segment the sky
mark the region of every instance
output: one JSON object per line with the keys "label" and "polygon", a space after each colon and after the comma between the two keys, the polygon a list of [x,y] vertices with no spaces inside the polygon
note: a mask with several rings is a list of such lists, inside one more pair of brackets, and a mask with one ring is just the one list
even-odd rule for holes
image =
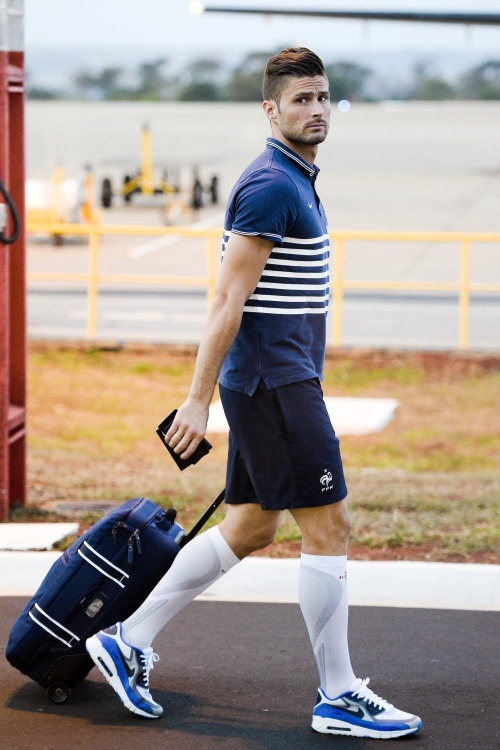
{"label": "sky", "polygon": [[[190,0],[24,0],[25,16],[25,47],[28,52],[35,48],[96,48],[165,51],[166,57],[176,51],[190,52],[194,56],[208,49],[224,56],[224,51],[268,50],[291,44],[300,44],[311,47],[321,54],[328,50],[364,49],[368,50],[439,49],[497,50],[500,56],[500,27],[488,28],[475,27],[468,32],[463,26],[369,22],[327,19],[311,20],[279,17],[227,15],[209,12],[197,17],[189,13]],[[290,7],[325,9],[386,10],[500,11],[500,0],[268,0],[207,0],[206,5]]]}

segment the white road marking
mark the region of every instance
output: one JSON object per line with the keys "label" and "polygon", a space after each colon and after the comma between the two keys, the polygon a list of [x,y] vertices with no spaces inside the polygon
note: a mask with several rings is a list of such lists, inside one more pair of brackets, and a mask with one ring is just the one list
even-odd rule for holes
{"label": "white road marking", "polygon": [[184,314],[181,313],[177,314],[169,315],[169,319],[177,323],[203,322],[206,320],[206,314]]}
{"label": "white road marking", "polygon": [[[129,252],[129,258],[139,258],[157,250],[162,249],[183,239],[181,235],[170,235],[168,236],[155,238],[155,239],[141,244],[131,249]],[[196,228],[209,227],[220,225],[222,226],[225,217],[225,213],[218,213],[204,219],[191,225]]]}
{"label": "white road marking", "polygon": [[105,319],[109,321],[138,322],[159,322],[163,321],[167,318],[163,312],[147,311],[103,311],[102,316]]}
{"label": "white road marking", "polygon": [[[161,322],[167,319],[164,312],[148,311],[114,311],[110,310],[100,312],[99,317],[108,321],[139,322]],[[74,320],[87,320],[87,310],[73,310],[69,312],[68,318]]]}

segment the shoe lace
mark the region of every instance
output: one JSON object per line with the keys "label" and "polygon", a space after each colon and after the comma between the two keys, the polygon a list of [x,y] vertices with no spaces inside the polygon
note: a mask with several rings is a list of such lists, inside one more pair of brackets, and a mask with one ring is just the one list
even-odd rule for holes
{"label": "shoe lace", "polygon": [[389,702],[377,695],[370,689],[367,687],[370,680],[370,678],[366,678],[362,681],[359,677],[352,692],[354,696],[366,701],[369,704],[373,704],[382,709],[389,710],[393,707]]}
{"label": "shoe lace", "polygon": [[142,661],[143,681],[145,689],[149,689],[149,676],[150,670],[154,669],[154,663],[159,662],[159,655],[151,649],[147,649],[141,653],[140,657]]}

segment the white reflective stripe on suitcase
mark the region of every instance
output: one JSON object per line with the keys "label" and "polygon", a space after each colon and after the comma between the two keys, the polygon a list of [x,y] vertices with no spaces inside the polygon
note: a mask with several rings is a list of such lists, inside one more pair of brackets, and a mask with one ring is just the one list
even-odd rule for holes
{"label": "white reflective stripe on suitcase", "polygon": [[[75,640],[80,641],[79,637],[60,623],[50,616],[35,602],[35,608],[45,617],[50,621],[56,625],[62,630],[70,635]],[[67,646],[71,648],[73,644],[68,642],[58,635],[52,631],[49,627],[45,625],[41,622],[33,615],[31,609],[28,614],[33,621],[43,629]]]}
{"label": "white reflective stripe on suitcase", "polygon": [[[120,587],[125,588],[124,584],[116,578],[111,575],[86,556],[82,551],[80,546],[78,550],[78,554],[86,561],[108,578],[118,584]],[[85,541],[84,544],[92,553],[102,560],[108,565],[112,568],[120,573],[123,577],[127,578],[131,577],[127,573],[112,563],[99,553],[93,548]]]}

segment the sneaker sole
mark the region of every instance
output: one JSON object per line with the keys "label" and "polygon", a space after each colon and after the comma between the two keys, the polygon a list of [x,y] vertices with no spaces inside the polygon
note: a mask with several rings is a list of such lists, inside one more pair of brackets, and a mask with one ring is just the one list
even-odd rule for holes
{"label": "sneaker sole", "polygon": [[145,718],[154,719],[160,718],[159,716],[147,713],[136,706],[131,702],[116,672],[116,668],[112,658],[102,644],[96,635],[90,638],[86,643],[86,649],[90,656],[101,673],[110,685],[115,691],[125,707],[130,711]]}
{"label": "sneaker sole", "polygon": [[323,734],[348,735],[358,737],[381,739],[387,739],[400,737],[417,732],[421,725],[402,730],[385,731],[377,729],[371,729],[355,725],[335,719],[330,719],[323,717],[313,716],[312,725],[312,729],[317,732]]}

